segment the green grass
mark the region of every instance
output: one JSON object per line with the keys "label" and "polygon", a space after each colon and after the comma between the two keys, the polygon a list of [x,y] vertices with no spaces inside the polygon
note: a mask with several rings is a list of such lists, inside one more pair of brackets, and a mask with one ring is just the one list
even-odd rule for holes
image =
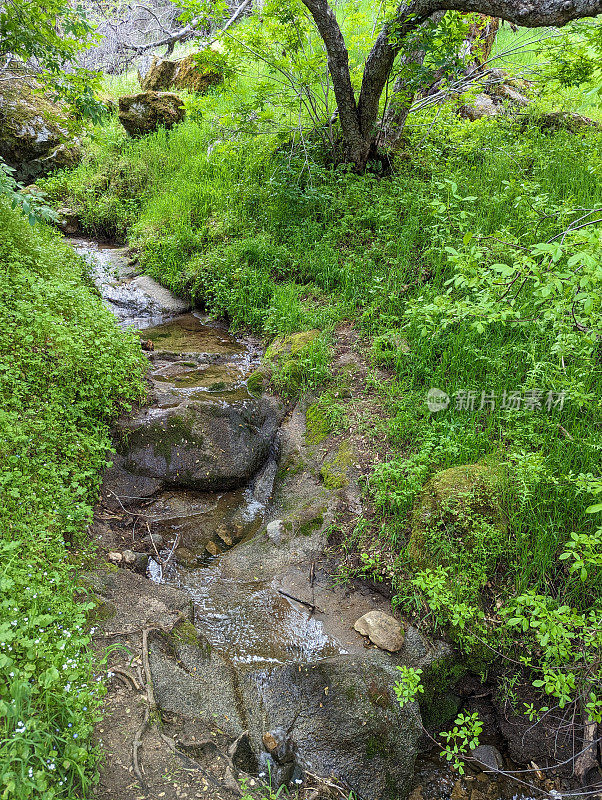
{"label": "green grass", "polygon": [[0,796],[15,798],[70,798],[87,794],[94,776],[96,754],[90,740],[103,688],[94,676],[86,624],[87,603],[78,599],[77,553],[90,548],[85,536],[110,443],[108,421],[142,394],[143,360],[135,336],[121,332],[88,282],[84,264],[56,233],[42,227],[34,229],[5,203],[0,203],[0,394],[0,555]]}

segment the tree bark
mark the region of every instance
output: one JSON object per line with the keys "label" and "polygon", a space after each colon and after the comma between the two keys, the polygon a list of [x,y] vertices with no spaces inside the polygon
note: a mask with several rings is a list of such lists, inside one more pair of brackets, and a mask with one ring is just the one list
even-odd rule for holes
{"label": "tree bark", "polygon": [[338,106],[347,159],[361,172],[365,169],[368,159],[376,147],[378,132],[376,126],[381,95],[388,80],[396,58],[402,48],[405,37],[437,12],[454,10],[459,12],[476,13],[505,20],[526,27],[562,26],[575,19],[602,14],[602,0],[412,0],[400,3],[394,16],[383,27],[366,61],[359,99],[356,101],[351,81],[347,48],[335,15],[327,0],[302,0],[312,16],[325,45],[328,57],[328,65]]}

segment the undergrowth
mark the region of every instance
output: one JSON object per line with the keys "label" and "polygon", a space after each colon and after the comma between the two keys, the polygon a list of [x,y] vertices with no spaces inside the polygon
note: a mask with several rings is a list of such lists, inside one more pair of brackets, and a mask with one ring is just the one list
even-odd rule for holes
{"label": "undergrowth", "polygon": [[0,460],[3,466],[0,481],[0,798],[68,798],[87,794],[95,775],[96,753],[90,739],[103,689],[91,659],[85,615],[92,605],[78,596],[77,555],[85,545],[85,534],[110,444],[107,422],[142,394],[143,361],[136,338],[119,330],[110,314],[88,282],[83,261],[48,228],[31,228],[23,217],[0,201],[0,399]]}

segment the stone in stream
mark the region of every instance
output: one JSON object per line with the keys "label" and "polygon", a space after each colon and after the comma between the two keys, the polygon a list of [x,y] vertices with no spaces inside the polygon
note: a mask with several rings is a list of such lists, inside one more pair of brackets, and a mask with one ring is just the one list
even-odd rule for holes
{"label": "stone in stream", "polygon": [[175,407],[146,409],[125,424],[124,436],[117,449],[124,458],[125,469],[135,475],[160,480],[165,487],[178,487],[203,491],[225,490],[245,485],[258,470],[266,459],[281,416],[280,404],[275,400],[266,397],[230,404],[207,401],[186,400]]}
{"label": "stone in stream", "polygon": [[[400,709],[392,689],[398,674],[389,656],[375,652],[365,656],[341,655],[310,664],[292,662],[246,675],[241,685],[251,723],[250,734],[258,747],[276,743],[273,753],[293,751],[296,763],[302,768],[324,778],[332,778],[365,800],[398,800],[408,795],[421,729],[421,721],[417,704],[410,703]],[[273,733],[287,731],[286,746]],[[264,738],[261,730],[270,732],[271,736]]]}
{"label": "stone in stream", "polygon": [[402,648],[404,641],[404,634],[403,629],[399,622],[393,617],[378,610],[374,610],[365,614],[355,622],[354,629],[361,634],[368,637],[373,644],[382,649],[392,652],[397,652]]}

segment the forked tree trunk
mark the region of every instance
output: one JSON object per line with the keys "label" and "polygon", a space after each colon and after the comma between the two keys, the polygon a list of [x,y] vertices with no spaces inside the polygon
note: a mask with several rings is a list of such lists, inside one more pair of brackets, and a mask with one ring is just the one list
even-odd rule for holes
{"label": "forked tree trunk", "polygon": [[418,28],[437,12],[451,10],[468,13],[479,13],[490,17],[499,18],[526,27],[562,26],[575,19],[596,16],[602,12],[602,0],[412,0],[401,2],[393,16],[383,27],[366,61],[359,99],[355,97],[351,80],[347,47],[335,15],[327,0],[302,0],[310,13],[324,42],[328,57],[328,65],[338,106],[339,115],[347,159],[357,171],[363,172],[369,158],[376,150],[379,132],[377,125],[381,95],[389,79],[395,61],[408,34]]}

